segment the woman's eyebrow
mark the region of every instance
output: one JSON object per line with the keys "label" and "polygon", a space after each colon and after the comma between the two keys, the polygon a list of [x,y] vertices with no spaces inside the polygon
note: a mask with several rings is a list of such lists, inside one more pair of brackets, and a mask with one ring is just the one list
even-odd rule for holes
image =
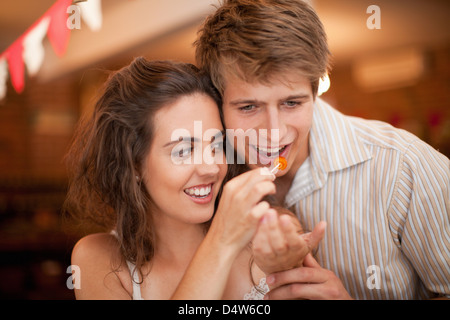
{"label": "woman's eyebrow", "polygon": [[164,148],[172,145],[177,144],[182,141],[188,142],[189,140],[192,143],[196,142],[200,142],[200,140],[199,138],[187,136],[183,137],[180,136],[178,140],[172,141],[171,141],[167,143],[163,146]]}
{"label": "woman's eyebrow", "polygon": [[[197,143],[201,141],[199,138],[187,136],[180,136],[178,140],[168,142],[162,147],[165,148],[171,146],[178,143],[182,141],[186,142]],[[224,139],[225,134],[225,130],[223,130],[218,132],[213,136],[211,138],[211,142],[212,142],[218,139]]]}

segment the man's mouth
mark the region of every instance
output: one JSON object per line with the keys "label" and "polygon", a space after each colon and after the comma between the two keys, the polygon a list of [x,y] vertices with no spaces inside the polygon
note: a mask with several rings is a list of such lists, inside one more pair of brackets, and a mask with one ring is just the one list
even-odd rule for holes
{"label": "man's mouth", "polygon": [[249,164],[254,164],[266,166],[268,165],[271,166],[275,160],[279,157],[287,157],[291,149],[292,143],[277,147],[269,147],[253,145],[250,144],[249,153]]}
{"label": "man's mouth", "polygon": [[289,145],[286,145],[282,147],[274,148],[268,148],[260,146],[256,146],[252,145],[252,146],[258,153],[261,156],[274,159],[284,152]]}

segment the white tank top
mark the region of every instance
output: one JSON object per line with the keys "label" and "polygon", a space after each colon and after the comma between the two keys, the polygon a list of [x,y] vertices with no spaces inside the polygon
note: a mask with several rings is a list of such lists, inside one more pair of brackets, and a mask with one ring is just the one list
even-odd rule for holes
{"label": "white tank top", "polygon": [[[269,292],[269,288],[266,282],[266,278],[261,278],[259,284],[252,287],[250,291],[244,295],[243,300],[263,300],[265,293]],[[133,290],[132,296],[133,300],[143,300],[141,293],[139,276],[134,264],[128,261],[127,260],[127,264],[132,278]]]}
{"label": "white tank top", "polygon": [[[140,282],[139,275],[134,264],[128,261],[126,261],[130,274],[132,278],[132,300],[143,300],[141,293]],[[249,293],[244,294],[243,300],[263,300],[265,293],[269,292],[269,288],[266,283],[266,279],[262,278],[258,285],[253,286]],[[114,230],[112,230],[111,233],[113,235],[117,238],[117,232]]]}

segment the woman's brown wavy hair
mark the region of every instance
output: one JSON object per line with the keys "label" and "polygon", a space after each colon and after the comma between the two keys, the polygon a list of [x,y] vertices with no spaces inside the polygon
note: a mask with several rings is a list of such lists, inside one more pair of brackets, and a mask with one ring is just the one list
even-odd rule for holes
{"label": "woman's brown wavy hair", "polygon": [[183,96],[199,93],[209,96],[220,106],[220,96],[212,84],[208,76],[190,64],[166,61],[149,61],[141,57],[135,59],[131,64],[112,74],[106,82],[101,95],[97,101],[92,116],[81,119],[74,136],[73,142],[66,157],[66,162],[69,173],[69,185],[64,210],[84,225],[93,224],[107,232],[112,230],[116,231],[121,253],[124,259],[134,263],[142,278],[141,267],[154,256],[154,233],[150,209],[152,201],[151,196],[140,179],[144,160],[149,152],[154,132],[152,123],[155,113]]}

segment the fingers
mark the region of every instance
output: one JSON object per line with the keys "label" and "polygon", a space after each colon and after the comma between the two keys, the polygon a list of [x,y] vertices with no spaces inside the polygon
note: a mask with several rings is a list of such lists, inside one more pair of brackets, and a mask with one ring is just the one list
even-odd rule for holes
{"label": "fingers", "polygon": [[285,237],[282,232],[279,221],[278,216],[276,211],[272,209],[272,210],[267,213],[264,218],[267,219],[262,223],[265,223],[267,227],[267,233],[271,250],[274,255],[281,255],[285,253],[288,249],[288,244]]}
{"label": "fingers", "polygon": [[282,286],[268,292],[264,298],[266,300],[289,300],[298,299],[319,300],[324,298],[320,290],[317,290],[318,284],[297,283],[293,283],[293,284]]}
{"label": "fingers", "polygon": [[[291,249],[296,249],[296,243],[299,239],[291,239],[297,235],[294,228],[290,225],[286,226],[284,219],[279,219],[277,212],[273,209],[269,209],[264,216],[258,228],[258,230],[253,240],[253,250],[261,256],[262,256],[266,259],[272,259],[287,253]],[[301,238],[300,241],[304,241]]]}
{"label": "fingers", "polygon": [[321,268],[301,267],[279,272],[278,272],[268,276],[266,279],[266,281],[272,292],[273,289],[294,283],[321,283],[326,281],[327,277]]}
{"label": "fingers", "polygon": [[231,202],[245,203],[248,209],[256,204],[265,196],[269,194],[274,194],[276,190],[274,182],[274,175],[270,174],[265,174],[263,173],[269,169],[264,168],[262,169],[255,169],[240,175],[234,178],[225,184],[222,197]]}
{"label": "fingers", "polygon": [[258,224],[259,222],[265,214],[266,214],[270,207],[269,203],[265,201],[262,201],[253,207],[250,212],[250,218],[254,224]]}
{"label": "fingers", "polygon": [[261,169],[256,169],[245,173],[231,180],[224,186],[222,196],[210,227],[210,233],[216,235],[215,238],[220,240],[222,244],[232,247],[234,251],[240,250],[248,244],[254,236],[258,227],[260,220],[269,208],[269,204],[265,201],[261,201],[264,196],[276,192],[273,175],[267,174],[261,174]]}
{"label": "fingers", "polygon": [[297,266],[301,265],[301,263],[310,250],[309,246],[303,238],[298,233],[297,226],[292,223],[292,218],[286,215],[282,215],[280,218],[280,222],[281,230],[285,237],[286,241],[289,245],[289,249],[294,252],[298,262]]}
{"label": "fingers", "polygon": [[271,247],[268,235],[267,236],[268,232],[267,219],[264,215],[259,224],[257,231],[255,235],[252,240],[253,247],[253,251],[256,255],[255,257],[256,261],[267,259],[271,260],[274,256]]}
{"label": "fingers", "polygon": [[308,240],[308,244],[311,250],[317,247],[319,243],[323,238],[325,234],[326,227],[326,223],[325,221],[321,221],[315,226],[313,230],[309,235]]}
{"label": "fingers", "polygon": [[276,187],[274,183],[270,181],[261,181],[252,186],[254,187],[250,189],[249,188],[247,193],[243,192],[239,197],[243,200],[250,205],[254,205],[261,201],[265,196],[271,194],[275,194],[276,192]]}
{"label": "fingers", "polygon": [[292,218],[290,216],[286,215],[282,215],[279,217],[280,223],[281,231],[284,235],[289,246],[293,248],[293,249],[297,249],[301,247],[305,242],[303,238],[299,236],[297,228],[297,226],[293,224]]}
{"label": "fingers", "polygon": [[340,299],[352,299],[339,278],[331,271],[320,267],[311,255],[312,254],[308,254],[304,267],[292,269],[287,271],[276,273],[267,277],[266,282],[269,286],[270,290],[264,299],[281,299],[285,300],[290,299],[325,299],[329,300]]}
{"label": "fingers", "polygon": [[317,261],[316,261],[311,253],[308,253],[303,262],[305,267],[318,268],[320,268],[321,267]]}
{"label": "fingers", "polygon": [[256,234],[253,239],[253,250],[255,261],[258,266],[264,273],[269,274],[279,271],[294,268],[301,264],[306,254],[310,251],[306,242],[297,232],[299,227],[294,224],[291,217],[283,214],[279,217],[277,212],[273,209],[269,209],[263,218],[258,227]]}

